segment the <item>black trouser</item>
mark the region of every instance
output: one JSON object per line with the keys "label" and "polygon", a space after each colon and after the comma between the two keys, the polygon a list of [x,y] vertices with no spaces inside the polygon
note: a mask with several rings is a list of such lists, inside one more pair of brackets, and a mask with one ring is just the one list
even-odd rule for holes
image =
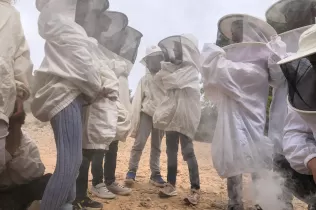
{"label": "black trouser", "polygon": [[275,155],[274,160],[274,170],[279,173],[281,174],[281,175],[285,180],[284,186],[285,186],[287,193],[286,191],[287,194],[291,193],[299,199],[307,203],[308,204],[315,204],[316,202],[315,197],[316,199],[315,193],[316,195],[316,185],[313,179],[313,177],[314,176],[301,174],[292,169],[289,163],[284,156],[280,155]]}
{"label": "black trouser", "polygon": [[82,152],[83,156],[82,163],[80,167],[79,174],[76,181],[76,199],[82,199],[86,197],[87,196],[88,184],[88,179],[89,173],[90,163],[95,155],[102,154],[104,155],[105,150],[93,149],[83,149]]}
{"label": "black trouser", "polygon": [[46,174],[41,177],[34,180],[26,184],[14,186],[14,187],[2,192],[0,192],[0,210],[25,210],[34,201],[38,200],[42,200],[42,197],[44,193],[46,186],[52,174]]}
{"label": "black trouser", "polygon": [[[90,164],[92,161],[91,173],[92,171],[93,178],[92,182],[93,186],[95,186],[103,182],[103,174],[104,176],[106,186],[115,182],[115,175],[116,165],[118,146],[118,141],[113,141],[110,145],[108,151],[103,150],[83,149],[83,159],[82,163],[80,167],[79,175],[76,182],[76,199],[82,199],[87,196],[88,184],[88,179]],[[104,174],[103,172],[102,162],[104,157]]]}
{"label": "black trouser", "polygon": [[168,164],[168,168],[167,181],[171,184],[175,186],[176,184],[177,168],[178,164],[177,162],[179,142],[180,142],[181,146],[182,154],[184,161],[186,161],[188,166],[191,186],[191,189],[200,189],[200,185],[199,170],[198,165],[194,151],[193,143],[191,139],[184,135],[178,132],[172,132],[168,131],[170,132],[166,132],[166,139]]}
{"label": "black trouser", "polygon": [[[95,186],[101,183],[103,183],[103,178],[104,176],[104,181],[106,185],[110,185],[116,181],[115,174],[116,170],[117,158],[118,147],[119,141],[113,141],[110,145],[108,151],[104,154],[99,153],[94,156],[92,160],[92,172],[93,178],[92,182],[93,186]],[[104,159],[104,170],[102,167],[103,157]]]}

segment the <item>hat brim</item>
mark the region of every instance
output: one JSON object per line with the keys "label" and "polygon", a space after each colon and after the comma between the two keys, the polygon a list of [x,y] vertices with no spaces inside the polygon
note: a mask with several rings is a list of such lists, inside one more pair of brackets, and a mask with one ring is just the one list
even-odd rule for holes
{"label": "hat brim", "polygon": [[277,34],[277,33],[273,27],[263,20],[246,14],[229,14],[231,15],[227,15],[221,18],[218,23],[218,28],[221,33],[227,38],[231,40],[232,38],[231,25],[232,27],[233,22],[240,20],[245,20],[246,18],[248,22],[252,23],[262,30],[262,32],[267,36],[265,37],[270,37]]}
{"label": "hat brim", "polygon": [[297,53],[290,56],[284,59],[280,60],[277,64],[279,65],[287,63],[303,58],[316,53],[316,48],[315,48],[302,52],[297,52]]}

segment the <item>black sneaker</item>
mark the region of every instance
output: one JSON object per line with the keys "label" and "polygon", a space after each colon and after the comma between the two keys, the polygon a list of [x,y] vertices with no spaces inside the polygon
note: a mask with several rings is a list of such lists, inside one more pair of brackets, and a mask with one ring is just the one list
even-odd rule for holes
{"label": "black sneaker", "polygon": [[227,210],[244,210],[244,208],[243,204],[237,204],[231,205],[232,204],[228,205]]}
{"label": "black sneaker", "polygon": [[254,210],[263,210],[260,205],[256,204],[254,207]]}
{"label": "black sneaker", "polygon": [[85,199],[76,199],[73,203],[74,208],[72,209],[77,210],[102,210],[103,206],[101,203],[93,200],[88,197],[83,198]]}

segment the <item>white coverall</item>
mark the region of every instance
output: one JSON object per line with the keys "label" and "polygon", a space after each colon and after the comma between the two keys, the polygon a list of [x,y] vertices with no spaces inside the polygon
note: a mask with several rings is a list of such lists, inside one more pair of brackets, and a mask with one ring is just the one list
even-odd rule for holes
{"label": "white coverall", "polygon": [[5,139],[8,134],[8,120],[14,109],[16,98],[17,96],[24,101],[28,99],[30,95],[30,92],[28,83],[28,79],[32,73],[33,65],[30,59],[30,55],[29,48],[25,39],[24,33],[20,19],[19,13],[11,4],[11,0],[0,0],[0,74],[0,173],[4,169],[5,161]]}

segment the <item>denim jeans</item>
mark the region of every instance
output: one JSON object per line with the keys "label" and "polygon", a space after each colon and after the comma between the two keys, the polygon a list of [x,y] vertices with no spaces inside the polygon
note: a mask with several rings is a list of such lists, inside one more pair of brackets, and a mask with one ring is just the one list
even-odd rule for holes
{"label": "denim jeans", "polygon": [[148,115],[143,112],[141,112],[140,117],[140,123],[139,127],[138,132],[135,139],[134,144],[131,151],[129,163],[129,171],[132,171],[136,173],[138,168],[142,153],[144,149],[149,136],[151,133],[151,143],[150,162],[151,176],[160,175],[160,168],[161,142],[164,135],[164,132],[160,130],[154,128],[153,125],[152,117]]}
{"label": "denim jeans", "polygon": [[105,150],[99,150],[87,149],[83,149],[82,152],[83,158],[81,166],[80,165],[79,175],[76,181],[76,189],[77,187],[76,194],[76,199],[82,199],[86,197],[87,196],[88,184],[88,179],[89,173],[90,163],[93,159],[94,156],[97,156],[104,155]]}
{"label": "denim jeans", "polygon": [[176,184],[177,169],[178,164],[177,162],[179,142],[180,142],[181,146],[183,159],[187,162],[189,170],[190,181],[191,185],[191,189],[200,189],[200,185],[199,170],[198,165],[194,151],[194,148],[192,140],[186,136],[178,132],[177,132],[170,131],[166,132],[166,139],[168,164],[168,168],[167,181],[171,184],[175,186]]}
{"label": "denim jeans", "polygon": [[[92,159],[92,172],[93,178],[92,182],[93,186],[95,186],[101,183],[103,183],[103,179],[104,177],[104,182],[106,185],[110,185],[116,181],[115,175],[116,169],[117,157],[118,147],[119,141],[113,141],[109,146],[109,150],[105,152],[95,154]],[[104,158],[104,167],[102,167],[103,160]]]}

